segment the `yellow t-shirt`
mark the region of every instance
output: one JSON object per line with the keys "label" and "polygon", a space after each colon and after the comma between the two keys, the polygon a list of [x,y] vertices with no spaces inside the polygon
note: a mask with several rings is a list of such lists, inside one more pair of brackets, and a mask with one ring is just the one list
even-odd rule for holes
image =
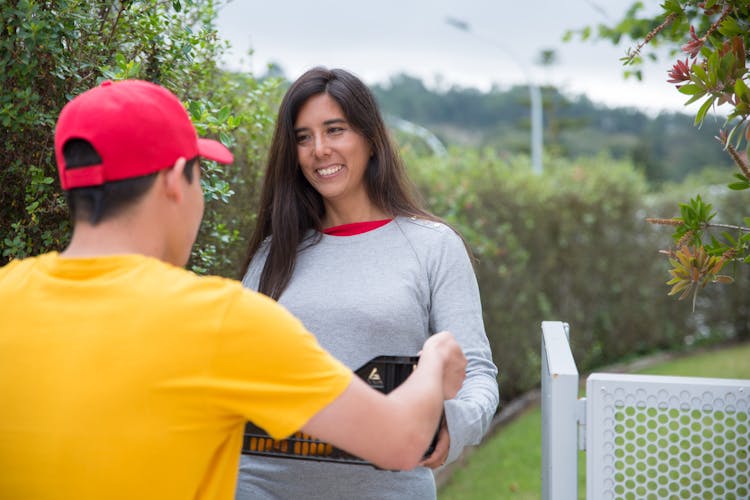
{"label": "yellow t-shirt", "polygon": [[214,277],[201,277],[151,258],[135,255],[71,259],[53,253],[11,263],[0,270],[0,496],[4,499],[152,499],[233,498],[244,423],[250,419],[278,439],[289,435],[342,393],[351,380],[352,372],[321,349],[299,321],[269,298],[243,289],[238,282]]}

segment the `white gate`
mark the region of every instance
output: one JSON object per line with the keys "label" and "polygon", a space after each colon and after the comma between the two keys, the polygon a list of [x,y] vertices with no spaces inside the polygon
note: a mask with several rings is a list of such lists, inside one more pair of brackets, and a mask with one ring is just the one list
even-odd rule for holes
{"label": "white gate", "polygon": [[[593,373],[587,378],[585,398],[577,398],[578,373],[572,361],[566,323],[544,321],[542,328],[543,499],[577,499],[577,449],[586,450],[586,497],[592,499],[750,499],[750,380]],[[575,392],[568,385],[575,379]]]}

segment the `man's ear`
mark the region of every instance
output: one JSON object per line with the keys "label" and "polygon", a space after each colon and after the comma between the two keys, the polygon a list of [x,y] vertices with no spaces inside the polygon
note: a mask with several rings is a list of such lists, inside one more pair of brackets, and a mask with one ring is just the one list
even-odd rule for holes
{"label": "man's ear", "polygon": [[165,191],[168,197],[172,198],[179,202],[181,201],[184,195],[184,176],[183,172],[186,167],[186,160],[184,157],[180,157],[172,168],[163,170],[163,179]]}

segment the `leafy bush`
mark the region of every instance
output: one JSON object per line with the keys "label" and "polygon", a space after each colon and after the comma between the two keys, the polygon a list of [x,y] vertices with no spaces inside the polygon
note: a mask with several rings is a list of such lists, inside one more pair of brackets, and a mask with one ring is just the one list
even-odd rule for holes
{"label": "leafy bush", "polygon": [[647,214],[673,207],[683,190],[650,195],[644,178],[631,164],[602,156],[574,161],[547,159],[543,176],[533,174],[526,158],[503,159],[490,152],[452,150],[447,158],[413,158],[406,152],[412,175],[433,211],[443,216],[466,236],[478,260],[476,267],[482,295],[485,323],[496,361],[500,369],[503,398],[509,398],[539,383],[540,321],[561,320],[569,322],[576,334],[572,340],[578,365],[583,371],[645,352],[683,348],[686,343],[746,335],[747,326],[728,324],[721,312],[733,311],[734,303],[723,304],[727,298],[716,295],[715,312],[689,317],[665,295],[664,278],[667,263],[655,258],[656,249],[668,243],[670,235],[644,221]]}
{"label": "leafy bush", "polygon": [[[642,50],[663,44],[671,49],[671,54],[675,59],[667,81],[675,85],[678,91],[687,96],[686,104],[701,102],[693,123],[701,126],[710,110],[721,107],[726,111],[726,120],[717,137],[738,168],[734,181],[727,186],[733,190],[750,189],[750,166],[747,161],[750,150],[750,93],[748,63],[750,59],[750,4],[745,0],[666,0],[660,7],[661,12],[655,16],[639,16],[644,7],[642,1],[634,2],[620,21],[613,26],[598,25],[598,37],[617,43],[625,36],[638,43],[623,59],[628,69],[626,73],[641,77]],[[750,218],[740,213],[734,224],[717,226],[712,220],[716,215],[711,205],[697,197],[680,205],[680,215],[671,219],[653,218],[650,222],[676,227],[674,234],[675,248],[665,251],[669,256],[672,289],[669,294],[680,294],[679,298],[692,297],[694,311],[698,292],[711,282],[727,283],[732,281],[731,277],[719,273],[727,266],[750,262]],[[592,33],[589,26],[580,32],[585,40]]]}
{"label": "leafy bush", "polygon": [[[203,227],[191,263],[195,270],[228,273],[233,254],[224,250],[227,245],[237,244],[238,228],[247,222],[249,215],[234,208],[222,210],[236,189],[252,190],[254,186],[243,184],[239,179],[255,179],[271,125],[270,103],[276,102],[276,81],[258,82],[249,76],[228,75],[218,69],[217,62],[226,45],[218,39],[214,23],[216,12],[213,2],[141,0],[90,3],[71,0],[45,1],[18,0],[0,4],[0,120],[3,146],[0,155],[0,266],[12,259],[63,248],[69,239],[70,227],[64,199],[58,188],[53,149],[53,129],[57,116],[65,103],[74,96],[106,79],[141,78],[158,83],[168,88],[189,104],[188,109],[201,134],[216,137],[229,146],[242,145],[244,150],[233,167],[221,170],[209,164],[202,180],[208,201],[206,222]],[[242,200],[253,200],[252,195],[243,192]]]}

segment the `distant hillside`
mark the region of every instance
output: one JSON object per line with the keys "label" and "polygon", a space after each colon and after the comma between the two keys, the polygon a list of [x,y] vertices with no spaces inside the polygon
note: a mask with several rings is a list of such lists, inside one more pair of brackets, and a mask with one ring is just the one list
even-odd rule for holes
{"label": "distant hillside", "polygon": [[[682,180],[686,174],[711,166],[732,165],[715,138],[718,127],[708,120],[702,129],[693,126],[693,118],[685,113],[664,113],[653,118],[632,108],[610,108],[595,104],[584,96],[569,98],[552,87],[542,89],[544,105],[544,140],[546,153],[573,158],[607,152],[613,157],[630,159],[643,169],[651,182]],[[454,87],[440,92],[427,88],[421,80],[401,73],[391,78],[388,84],[372,86],[384,114],[395,116],[430,130],[445,144],[486,147],[512,153],[529,151],[529,94],[527,87],[514,87],[507,91],[493,90],[485,93],[473,88]]]}

